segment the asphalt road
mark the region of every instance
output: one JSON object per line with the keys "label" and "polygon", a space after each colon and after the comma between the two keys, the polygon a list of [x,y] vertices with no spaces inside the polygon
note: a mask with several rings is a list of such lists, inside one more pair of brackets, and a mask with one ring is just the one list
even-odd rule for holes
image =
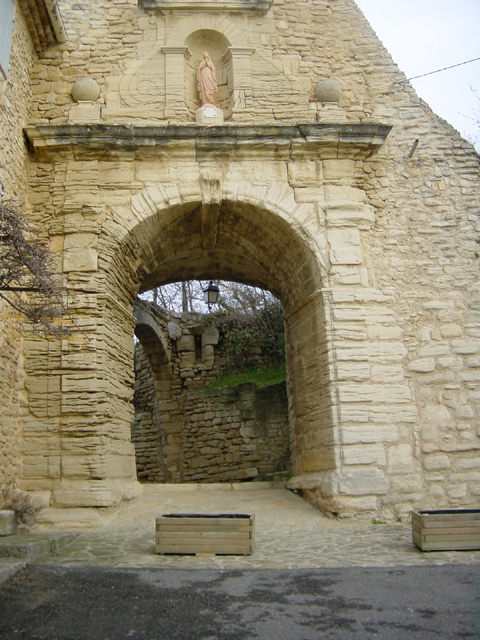
{"label": "asphalt road", "polygon": [[480,638],[480,566],[462,566],[322,569],[318,570],[243,570],[239,571],[73,568],[50,566],[32,566],[0,585],[0,640],[20,639],[68,640],[173,639],[218,640],[231,639],[306,640],[322,638],[370,639],[376,637],[390,640],[412,638],[418,640]]}

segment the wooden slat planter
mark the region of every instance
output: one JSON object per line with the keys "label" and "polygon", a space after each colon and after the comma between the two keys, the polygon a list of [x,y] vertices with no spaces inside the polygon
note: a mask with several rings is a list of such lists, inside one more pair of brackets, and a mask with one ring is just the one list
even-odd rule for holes
{"label": "wooden slat planter", "polygon": [[223,514],[211,515],[189,514],[166,514],[156,518],[156,539],[155,552],[161,554],[229,555],[252,555],[254,547],[254,516],[242,514]]}
{"label": "wooden slat planter", "polygon": [[446,550],[465,550],[480,549],[480,509],[457,509],[453,510],[424,510],[412,513],[412,536],[414,544],[423,551]]}

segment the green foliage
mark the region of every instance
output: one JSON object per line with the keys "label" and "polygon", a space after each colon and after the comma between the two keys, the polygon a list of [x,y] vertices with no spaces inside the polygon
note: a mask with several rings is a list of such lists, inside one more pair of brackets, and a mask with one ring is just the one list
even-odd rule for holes
{"label": "green foliage", "polygon": [[262,306],[251,307],[245,306],[224,312],[215,316],[214,322],[220,330],[219,353],[224,363],[223,371],[233,372],[258,370],[283,367],[285,360],[285,344],[283,311],[280,302],[271,295],[262,302]]}
{"label": "green foliage", "polygon": [[249,370],[249,371],[225,373],[208,385],[206,389],[214,389],[226,387],[235,387],[241,384],[254,382],[257,387],[263,387],[281,382],[286,379],[286,369],[284,367]]}

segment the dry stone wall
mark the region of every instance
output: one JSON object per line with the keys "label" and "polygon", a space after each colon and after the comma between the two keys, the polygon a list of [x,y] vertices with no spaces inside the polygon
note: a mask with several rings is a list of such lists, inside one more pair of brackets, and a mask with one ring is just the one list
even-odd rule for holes
{"label": "dry stone wall", "polygon": [[236,388],[204,389],[208,382],[216,379],[222,370],[222,361],[217,352],[218,330],[208,326],[209,317],[198,314],[171,314],[147,303],[137,303],[137,323],[146,323],[149,317],[165,338],[170,358],[163,366],[161,377],[157,366],[159,344],[149,339],[149,334],[137,325],[137,335],[141,338],[135,349],[135,417],[132,427],[132,439],[136,453],[137,476],[142,482],[214,482],[267,479],[290,470],[288,407],[285,383],[257,389],[254,384],[245,384]]}
{"label": "dry stone wall", "polygon": [[135,348],[135,390],[133,399],[135,410],[134,420],[132,424],[132,439],[135,449],[137,476],[140,481],[155,482],[161,482],[165,480],[164,466],[162,462],[162,456],[161,417],[156,397],[154,374],[151,368],[148,358],[141,345],[137,344]]}
{"label": "dry stone wall", "polygon": [[190,392],[186,404],[186,426],[182,449],[185,470],[184,477],[186,481],[205,482],[224,482],[254,480],[267,480],[289,476],[290,467],[289,431],[286,388],[285,382],[257,389],[253,383],[241,385],[233,389],[229,388],[199,392]]}

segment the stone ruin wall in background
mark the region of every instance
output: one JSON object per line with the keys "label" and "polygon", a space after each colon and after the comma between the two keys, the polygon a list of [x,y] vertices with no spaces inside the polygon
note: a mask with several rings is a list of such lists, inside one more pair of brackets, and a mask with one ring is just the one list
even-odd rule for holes
{"label": "stone ruin wall in background", "polygon": [[[287,476],[290,469],[290,456],[287,394],[285,382],[258,389],[254,384],[244,384],[234,388],[205,389],[205,384],[217,377],[222,364],[218,355],[206,365],[197,351],[187,349],[188,345],[195,346],[188,338],[193,330],[197,333],[197,346],[202,333],[197,322],[206,320],[197,314],[176,314],[164,323],[162,329],[168,337],[171,348],[171,360],[168,366],[172,375],[170,391],[163,390],[158,393],[169,395],[158,402],[155,390],[154,375],[141,344],[137,343],[135,357],[135,420],[132,426],[132,441],[135,447],[138,479],[143,482],[228,482],[258,479],[269,480]],[[183,338],[181,345],[182,351],[178,351],[178,341],[168,334],[167,323],[172,327],[172,320],[178,326]],[[177,413],[178,434],[168,434],[170,421],[166,414],[173,411]],[[165,456],[164,447],[170,448],[170,456]],[[163,320],[157,315],[160,324]]]}

